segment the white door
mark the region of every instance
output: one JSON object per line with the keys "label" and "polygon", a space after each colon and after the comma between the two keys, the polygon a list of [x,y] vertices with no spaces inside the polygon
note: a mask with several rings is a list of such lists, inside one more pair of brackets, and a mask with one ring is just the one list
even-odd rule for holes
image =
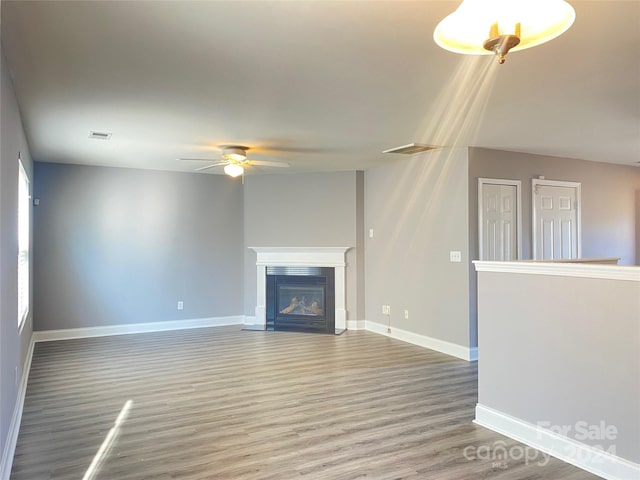
{"label": "white door", "polygon": [[534,179],[532,184],[533,198],[533,243],[534,259],[543,260],[573,259],[581,257],[580,195],[580,184],[572,182],[560,182]]}
{"label": "white door", "polygon": [[520,259],[520,238],[521,234],[520,223],[520,181],[492,179],[479,179],[479,252],[481,260],[510,261]]}

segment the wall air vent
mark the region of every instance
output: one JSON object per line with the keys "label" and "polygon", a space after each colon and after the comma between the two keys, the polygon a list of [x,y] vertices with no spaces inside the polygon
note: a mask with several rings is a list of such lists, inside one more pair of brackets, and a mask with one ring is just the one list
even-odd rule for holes
{"label": "wall air vent", "polygon": [[439,148],[438,146],[428,145],[424,144],[412,143],[406,145],[389,149],[382,152],[383,153],[391,153],[411,155],[424,152],[435,149]]}
{"label": "wall air vent", "polygon": [[104,132],[90,131],[89,134],[89,138],[94,139],[104,140],[108,140],[112,137],[112,133]]}

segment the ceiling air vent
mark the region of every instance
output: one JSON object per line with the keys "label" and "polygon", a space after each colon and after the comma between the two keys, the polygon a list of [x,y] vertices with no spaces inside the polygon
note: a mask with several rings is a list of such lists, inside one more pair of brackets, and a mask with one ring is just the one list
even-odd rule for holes
{"label": "ceiling air vent", "polygon": [[403,154],[410,155],[420,153],[439,148],[438,146],[429,145],[423,144],[412,143],[402,146],[393,148],[383,151],[383,153],[390,153]]}
{"label": "ceiling air vent", "polygon": [[90,131],[89,134],[89,138],[94,139],[104,140],[108,140],[112,137],[112,133],[104,132]]}

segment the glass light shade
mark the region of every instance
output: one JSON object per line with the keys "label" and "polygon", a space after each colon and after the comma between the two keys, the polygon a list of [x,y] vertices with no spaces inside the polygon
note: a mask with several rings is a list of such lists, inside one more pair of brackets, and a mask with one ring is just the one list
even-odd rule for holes
{"label": "glass light shade", "polygon": [[485,41],[496,34],[501,35],[517,35],[520,39],[519,44],[510,50],[516,51],[537,46],[561,35],[572,25],[575,19],[575,12],[572,6],[563,0],[464,0],[457,10],[442,20],[437,26],[434,32],[434,40],[440,47],[453,52],[465,54],[494,54],[483,46]]}
{"label": "glass light shade", "polygon": [[229,163],[231,164],[227,164],[224,168],[224,172],[228,175],[232,177],[236,177],[242,175],[244,171],[243,167],[237,164]]}

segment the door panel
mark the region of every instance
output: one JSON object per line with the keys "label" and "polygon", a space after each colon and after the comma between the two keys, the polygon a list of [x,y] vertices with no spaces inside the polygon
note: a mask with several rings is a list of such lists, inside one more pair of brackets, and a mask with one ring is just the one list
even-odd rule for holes
{"label": "door panel", "polygon": [[541,221],[541,242],[542,250],[540,258],[545,258],[547,259],[554,258],[554,221],[545,221],[543,218]]}
{"label": "door panel", "polygon": [[535,229],[534,234],[534,258],[548,260],[569,259],[578,258],[580,250],[579,228],[579,216],[577,208],[579,190],[579,186],[567,186],[557,185],[563,182],[551,182],[552,184],[543,184],[535,180],[533,184],[534,217],[533,221]]}
{"label": "door panel", "polygon": [[561,239],[562,251],[561,255],[563,259],[575,258],[574,249],[573,247],[574,243],[574,237],[573,233],[574,229],[574,223],[569,222],[565,221],[561,221]]}
{"label": "door panel", "polygon": [[503,224],[503,255],[506,260],[516,260],[515,251],[513,247],[515,243],[515,239],[513,233],[513,223],[510,221],[505,221]]}
{"label": "door panel", "polygon": [[480,258],[484,260],[517,260],[517,235],[515,229],[517,222],[517,213],[516,209],[517,197],[517,187],[513,185],[493,184],[483,183],[480,209],[482,221],[481,233],[482,237],[482,249]]}

